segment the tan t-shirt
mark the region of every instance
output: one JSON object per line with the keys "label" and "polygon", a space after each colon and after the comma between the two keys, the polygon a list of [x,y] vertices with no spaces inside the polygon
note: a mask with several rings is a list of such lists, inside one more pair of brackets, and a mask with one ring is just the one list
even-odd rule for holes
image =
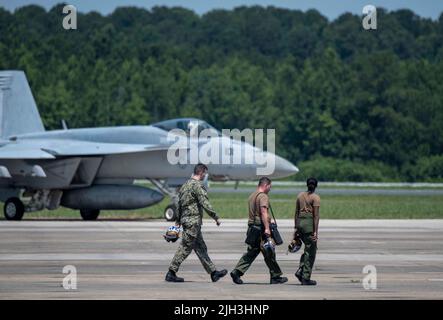
{"label": "tan t-shirt", "polygon": [[298,194],[296,202],[296,206],[297,214],[302,215],[312,215],[313,213],[313,207],[319,207],[320,205],[320,197],[316,194],[314,193],[302,192]]}
{"label": "tan t-shirt", "polygon": [[[249,215],[248,224],[251,224],[255,222],[257,224],[261,224],[260,211],[259,207],[265,207],[269,209],[269,197],[266,193],[255,191],[250,195],[248,199],[249,211]],[[269,223],[271,220],[268,214],[268,216]]]}

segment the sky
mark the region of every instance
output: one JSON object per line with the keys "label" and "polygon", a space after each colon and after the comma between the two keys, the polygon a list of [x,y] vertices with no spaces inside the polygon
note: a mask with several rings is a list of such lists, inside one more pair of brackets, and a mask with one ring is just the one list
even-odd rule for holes
{"label": "sky", "polygon": [[65,2],[74,5],[79,12],[97,11],[106,15],[112,12],[116,7],[123,6],[132,6],[143,7],[149,9],[155,6],[165,5],[166,6],[179,6],[191,9],[199,14],[203,14],[213,9],[223,8],[224,9],[231,9],[243,5],[249,6],[254,5],[268,6],[271,5],[278,7],[293,9],[297,9],[305,11],[312,8],[316,9],[331,20],[335,19],[344,12],[349,12],[360,15],[364,6],[370,4],[390,10],[395,10],[403,8],[407,8],[419,15],[427,18],[438,19],[443,10],[443,0],[333,0],[275,0],[271,1],[265,0],[162,0],[84,0],[0,0],[0,6],[12,11],[19,7],[30,4],[37,4],[49,9],[58,3]]}

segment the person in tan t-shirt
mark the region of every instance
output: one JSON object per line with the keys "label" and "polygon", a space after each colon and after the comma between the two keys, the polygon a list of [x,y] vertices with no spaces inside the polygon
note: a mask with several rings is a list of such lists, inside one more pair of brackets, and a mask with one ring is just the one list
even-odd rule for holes
{"label": "person in tan t-shirt", "polygon": [[247,251],[241,258],[234,269],[230,274],[235,284],[242,284],[243,282],[240,278],[250,267],[257,256],[262,252],[265,262],[269,269],[270,275],[270,284],[278,284],[287,282],[288,278],[280,276],[283,274],[276,260],[275,252],[270,252],[267,250],[263,250],[261,243],[271,237],[271,233],[270,229],[271,219],[268,210],[270,206],[268,194],[271,188],[271,180],[263,176],[259,181],[257,190],[250,195],[248,201],[249,208],[248,231],[249,233],[250,228],[256,227],[260,228],[261,232],[260,238],[255,245],[248,245]]}
{"label": "person in tan t-shirt", "polygon": [[299,267],[295,275],[298,278],[302,285],[316,285],[316,281],[310,279],[312,272],[317,250],[318,231],[319,219],[320,197],[314,192],[319,182],[314,178],[308,178],[307,183],[308,191],[299,193],[297,197],[295,215],[294,219],[295,225],[294,239],[299,238],[305,244],[304,252],[301,257]]}
{"label": "person in tan t-shirt", "polygon": [[314,207],[320,207],[320,198],[317,194],[308,192],[302,192],[298,195],[296,205],[296,210],[302,215],[313,215],[314,211]]}
{"label": "person in tan t-shirt", "polygon": [[[257,214],[257,207],[260,208],[265,208],[267,211],[269,208],[269,197],[267,193],[261,192],[257,190],[251,194],[248,199],[248,203],[249,215],[248,224],[261,224],[261,217]],[[271,219],[270,215],[267,215],[268,218],[266,219],[269,225],[271,223]]]}

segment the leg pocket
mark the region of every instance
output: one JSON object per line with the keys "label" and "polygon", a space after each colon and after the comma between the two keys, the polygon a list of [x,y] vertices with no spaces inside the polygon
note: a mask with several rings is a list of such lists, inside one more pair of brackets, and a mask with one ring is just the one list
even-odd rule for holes
{"label": "leg pocket", "polygon": [[183,237],[182,241],[187,243],[188,245],[193,247],[200,231],[201,229],[202,228],[198,225],[184,225],[183,228]]}

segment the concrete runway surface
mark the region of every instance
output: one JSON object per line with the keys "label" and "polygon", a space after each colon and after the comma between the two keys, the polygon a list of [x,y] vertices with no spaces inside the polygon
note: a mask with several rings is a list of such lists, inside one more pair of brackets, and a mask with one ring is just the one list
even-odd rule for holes
{"label": "concrete runway surface", "polygon": [[[164,282],[164,277],[171,259],[178,245],[164,242],[162,235],[170,223],[159,221],[146,222],[126,221],[22,221],[18,222],[0,221],[0,299],[273,299],[443,299],[443,220],[321,220],[318,257],[313,277],[319,284],[315,287],[301,287],[294,275],[301,252],[286,255],[287,244],[291,236],[293,224],[292,220],[283,220],[278,224],[286,243],[277,248],[277,258],[284,273],[289,279],[287,284],[269,286],[269,273],[260,255],[243,278],[245,284],[240,286],[233,284],[229,275],[213,284],[194,253],[182,265],[179,275],[184,277],[186,282],[176,284]],[[232,269],[246,248],[244,244],[246,220],[224,220],[220,227],[216,227],[213,221],[205,220],[203,231],[210,255],[218,268]],[[62,284],[65,276],[62,271],[65,265],[74,265],[77,272],[77,290],[65,290]],[[367,265],[375,265],[377,273],[377,289],[365,290],[363,268]]]}

